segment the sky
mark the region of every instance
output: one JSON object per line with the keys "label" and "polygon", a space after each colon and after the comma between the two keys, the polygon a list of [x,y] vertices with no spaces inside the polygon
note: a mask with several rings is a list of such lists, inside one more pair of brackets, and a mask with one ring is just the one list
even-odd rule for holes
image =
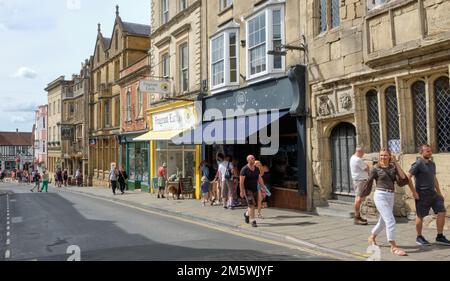
{"label": "sky", "polygon": [[38,106],[47,103],[47,94],[44,90],[48,84],[63,74],[68,80],[73,73],[78,74],[83,61],[93,55],[97,34],[97,23],[101,23],[102,34],[106,37],[111,37],[115,16],[115,6],[120,5],[120,15],[123,21],[150,25],[150,0],[4,0],[0,0],[0,115],[0,131],[12,131],[31,132],[34,121],[34,112]]}

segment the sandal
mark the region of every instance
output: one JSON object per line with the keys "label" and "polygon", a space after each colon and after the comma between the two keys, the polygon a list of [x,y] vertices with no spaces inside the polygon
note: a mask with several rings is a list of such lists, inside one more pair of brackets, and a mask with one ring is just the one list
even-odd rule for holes
{"label": "sandal", "polygon": [[391,252],[393,255],[400,256],[407,256],[406,252],[396,247],[395,248],[391,248]]}
{"label": "sandal", "polygon": [[374,246],[378,246],[377,242],[376,241],[374,237],[373,239],[371,235],[368,239],[369,244],[370,244]]}

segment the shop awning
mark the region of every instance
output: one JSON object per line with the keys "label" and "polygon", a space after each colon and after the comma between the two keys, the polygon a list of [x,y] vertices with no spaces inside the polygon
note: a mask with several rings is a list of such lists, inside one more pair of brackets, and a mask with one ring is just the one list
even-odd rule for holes
{"label": "shop awning", "polygon": [[203,122],[202,125],[194,129],[181,132],[181,135],[176,135],[172,138],[172,142],[179,144],[245,144],[247,138],[254,135],[261,130],[288,114],[288,110],[283,112],[269,113],[265,113],[257,115],[237,117],[237,118],[224,119],[207,122]]}
{"label": "shop awning", "polygon": [[171,130],[169,131],[151,131],[133,139],[135,141],[151,141],[166,140],[170,140],[176,136],[177,136],[184,132],[184,130]]}

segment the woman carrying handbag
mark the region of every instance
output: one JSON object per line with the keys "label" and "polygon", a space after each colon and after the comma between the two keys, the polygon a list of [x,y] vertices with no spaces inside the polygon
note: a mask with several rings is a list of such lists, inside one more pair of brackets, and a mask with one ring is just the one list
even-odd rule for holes
{"label": "woman carrying handbag", "polygon": [[[376,181],[374,200],[377,209],[380,215],[377,225],[374,227],[368,240],[372,245],[376,245],[376,237],[385,227],[386,229],[387,239],[391,247],[391,254],[398,256],[406,256],[407,254],[397,246],[395,239],[395,218],[393,213],[395,193],[395,182],[402,187],[408,180],[406,175],[398,163],[394,155],[392,155],[388,149],[381,149],[379,156],[379,163],[372,168],[366,190],[370,195],[370,190],[374,181]],[[418,195],[410,183],[409,186],[415,198]]]}

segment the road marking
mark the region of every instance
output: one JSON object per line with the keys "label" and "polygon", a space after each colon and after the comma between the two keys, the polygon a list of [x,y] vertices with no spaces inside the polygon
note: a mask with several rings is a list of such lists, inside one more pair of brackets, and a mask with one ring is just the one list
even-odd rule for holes
{"label": "road marking", "polygon": [[7,239],[6,241],[6,245],[10,245],[10,239]]}
{"label": "road marking", "polygon": [[7,225],[11,224],[9,223],[11,222],[7,221]]}
{"label": "road marking", "polygon": [[7,232],[6,235],[9,236],[10,236],[10,232]]}
{"label": "road marking", "polygon": [[334,259],[343,260],[345,255],[344,253],[340,253],[336,251],[331,250],[340,254],[341,255],[335,255],[328,252],[320,252],[316,250],[312,249],[304,248],[297,245],[290,244],[267,239],[267,238],[258,237],[248,234],[241,233],[234,230],[230,230],[216,226],[211,225],[179,217],[172,215],[149,210],[139,207],[125,204],[121,202],[114,201],[109,199],[98,197],[87,194],[82,194],[75,192],[69,191],[65,191],[70,193],[88,197],[95,199],[113,203],[148,213],[170,218],[192,224],[198,225],[207,228],[226,233],[236,236],[258,241],[261,242],[291,249],[295,249],[304,252],[314,255],[319,256],[324,256],[329,257]]}
{"label": "road marking", "polygon": [[10,230],[10,226],[7,226],[6,230],[9,231]]}
{"label": "road marking", "polygon": [[6,249],[5,255],[5,259],[9,259],[11,255],[11,253],[9,249],[7,251]]}

